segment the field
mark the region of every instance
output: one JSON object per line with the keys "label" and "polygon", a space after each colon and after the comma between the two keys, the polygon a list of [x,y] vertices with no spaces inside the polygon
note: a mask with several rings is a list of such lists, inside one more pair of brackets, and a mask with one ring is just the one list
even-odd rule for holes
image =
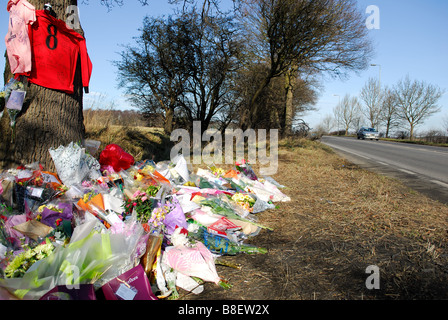
{"label": "field", "polygon": [[[362,169],[342,159],[328,148],[317,141],[295,140],[281,140],[279,150],[279,171],[273,178],[287,187],[283,190],[293,200],[278,204],[278,208],[256,214],[261,223],[274,229],[272,233],[264,230],[248,242],[268,249],[268,253],[263,255],[241,255],[220,258],[225,261],[240,265],[239,269],[220,265],[216,266],[219,274],[234,286],[227,290],[210,283],[206,283],[204,292],[198,296],[180,290],[181,300],[255,300],[409,300],[446,299],[448,295],[448,249],[447,242],[448,220],[448,206],[432,200],[397,181]],[[106,134],[107,140],[97,133],[90,136],[106,143],[114,142],[120,145],[131,153],[149,158],[154,154],[156,160],[163,160],[163,156],[170,154],[166,152],[167,140],[161,134],[129,129]],[[370,266],[376,266],[379,273],[379,289],[367,289],[366,280],[371,274],[365,271]],[[152,136],[160,141],[150,141]],[[257,164],[253,167],[257,173]]]}

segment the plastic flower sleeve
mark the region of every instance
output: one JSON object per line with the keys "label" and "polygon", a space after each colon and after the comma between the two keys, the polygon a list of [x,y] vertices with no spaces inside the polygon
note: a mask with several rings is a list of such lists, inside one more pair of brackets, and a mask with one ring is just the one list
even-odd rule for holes
{"label": "plastic flower sleeve", "polygon": [[157,259],[157,256],[161,249],[163,239],[163,235],[155,233],[153,234],[148,234],[146,238],[147,238],[146,250],[141,258],[140,262],[147,276],[152,283],[155,277],[154,274],[154,265]]}
{"label": "plastic flower sleeve", "polygon": [[102,175],[99,173],[100,165],[96,159],[85,153],[85,150],[75,143],[71,142],[68,146],[60,146],[56,149],[50,147],[49,152],[52,158],[60,180],[68,187],[75,185],[81,184],[84,179],[96,179]]}
{"label": "plastic flower sleeve", "polygon": [[275,207],[276,206],[272,204],[263,200],[257,196],[253,196],[257,199],[256,200],[253,206],[253,210],[252,212],[253,214],[257,213],[270,209],[274,209]]}
{"label": "plastic flower sleeve", "polygon": [[187,228],[187,224],[186,222],[185,215],[179,202],[175,196],[173,196],[171,200],[169,205],[170,207],[170,212],[166,214],[164,221],[164,222],[166,229],[166,233],[168,234],[172,234],[176,228],[176,227],[180,227]]}
{"label": "plastic flower sleeve", "polygon": [[12,138],[12,142],[14,142],[15,136],[16,119],[18,114],[19,114],[22,109],[26,94],[26,91],[22,90],[13,90],[10,95],[6,105],[7,110],[10,117],[10,125],[13,131]]}
{"label": "plastic flower sleeve", "polygon": [[195,247],[179,246],[165,247],[166,262],[168,265],[179,272],[189,276],[197,277],[205,281],[217,283],[218,285],[221,280],[216,271],[213,257],[211,253],[202,242],[196,242]]}
{"label": "plastic flower sleeve", "polygon": [[[258,179],[255,173],[249,163],[245,162],[245,163],[240,164],[238,163],[235,164],[237,170],[239,170],[239,171],[250,179],[253,180],[258,180]],[[244,162],[244,160],[242,161]]]}
{"label": "plastic flower sleeve", "polygon": [[76,286],[72,288],[64,285],[55,287],[49,291],[43,296],[38,300],[56,301],[79,300],[97,300],[95,293],[94,286],[90,284],[85,284]]}
{"label": "plastic flower sleeve", "polygon": [[13,246],[15,247],[19,247],[22,240],[20,239],[25,238],[24,241],[25,245],[29,242],[29,238],[24,235],[20,232],[14,229],[14,226],[19,225],[26,222],[26,216],[27,215],[24,214],[20,215],[13,215],[8,218],[4,226],[4,229],[6,233],[10,237],[9,239]]}
{"label": "plastic flower sleeve", "polygon": [[88,236],[75,242],[71,243],[66,247],[57,247],[53,253],[46,258],[32,265],[22,278],[4,279],[0,279],[0,286],[6,289],[21,299],[38,299],[55,286],[60,285],[65,285],[74,286],[78,284],[83,284],[94,283],[101,286],[104,283],[114,278],[129,269],[129,255],[130,249],[124,235],[112,234],[99,234],[92,231]]}
{"label": "plastic flower sleeve", "polygon": [[266,248],[257,247],[250,245],[242,243],[236,243],[227,238],[209,233],[204,227],[201,227],[196,230],[189,232],[189,237],[198,241],[201,241],[205,246],[208,249],[213,253],[221,255],[236,255],[240,253],[253,254],[263,254],[267,252]]}
{"label": "plastic flower sleeve", "polygon": [[67,202],[60,202],[56,204],[54,209],[50,209],[49,207],[45,207],[42,209],[41,216],[41,222],[45,224],[54,228],[56,227],[56,221],[60,219],[64,220],[68,220],[71,221],[73,217],[72,208],[72,204]]}

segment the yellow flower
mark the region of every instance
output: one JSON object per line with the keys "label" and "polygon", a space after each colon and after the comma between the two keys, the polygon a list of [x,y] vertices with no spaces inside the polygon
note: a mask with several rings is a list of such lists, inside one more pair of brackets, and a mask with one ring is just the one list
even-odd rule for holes
{"label": "yellow flower", "polygon": [[220,176],[224,174],[225,174],[225,170],[219,167],[216,167],[214,166],[210,168],[213,174],[218,175],[216,176]]}
{"label": "yellow flower", "polygon": [[147,174],[150,173],[154,172],[155,168],[153,166],[147,165],[142,169],[141,170],[142,172]]}

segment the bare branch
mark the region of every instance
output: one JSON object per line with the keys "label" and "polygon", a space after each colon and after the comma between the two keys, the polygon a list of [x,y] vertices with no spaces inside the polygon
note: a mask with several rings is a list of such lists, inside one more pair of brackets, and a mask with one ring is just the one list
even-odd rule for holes
{"label": "bare branch", "polygon": [[437,85],[427,84],[426,82],[417,80],[411,81],[408,75],[405,78],[399,81],[393,89],[398,110],[399,117],[404,121],[408,123],[410,128],[410,139],[413,139],[414,131],[416,126],[423,123],[430,116],[440,111],[440,107],[437,104],[444,92]]}

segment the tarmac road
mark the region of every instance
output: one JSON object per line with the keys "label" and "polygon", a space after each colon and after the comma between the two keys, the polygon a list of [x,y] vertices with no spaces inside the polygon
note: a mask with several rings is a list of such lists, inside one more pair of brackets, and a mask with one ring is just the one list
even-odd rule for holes
{"label": "tarmac road", "polygon": [[359,140],[355,138],[347,137],[323,136],[321,139],[321,143],[328,145],[341,156],[363,168],[370,170],[401,180],[408,186],[431,197],[436,200],[448,204],[448,148],[418,145],[383,141]]}

